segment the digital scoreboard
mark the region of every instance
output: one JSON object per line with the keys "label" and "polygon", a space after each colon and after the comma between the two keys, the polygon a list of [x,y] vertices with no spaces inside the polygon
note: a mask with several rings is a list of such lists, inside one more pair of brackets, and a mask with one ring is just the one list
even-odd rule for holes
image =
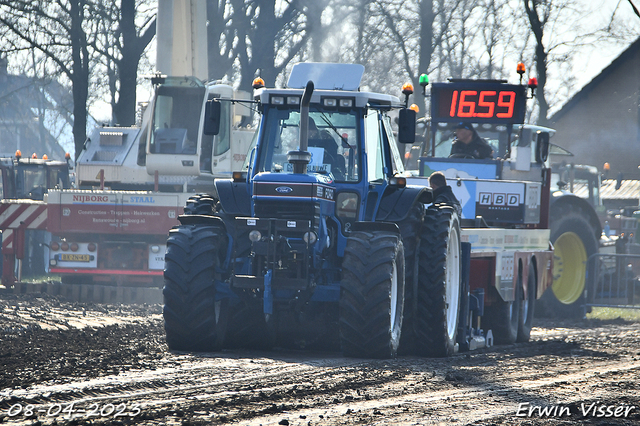
{"label": "digital scoreboard", "polygon": [[524,123],[526,108],[526,85],[512,85],[496,81],[455,81],[450,83],[433,83],[431,90],[431,116],[433,122],[460,122],[467,121],[477,123],[508,124],[520,124]]}

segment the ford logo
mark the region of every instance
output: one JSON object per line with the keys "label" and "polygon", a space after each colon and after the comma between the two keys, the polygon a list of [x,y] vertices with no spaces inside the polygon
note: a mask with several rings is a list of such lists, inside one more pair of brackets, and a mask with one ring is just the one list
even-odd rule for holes
{"label": "ford logo", "polygon": [[281,187],[277,187],[276,190],[278,193],[285,194],[290,193],[294,190],[292,188],[284,186],[279,186]]}

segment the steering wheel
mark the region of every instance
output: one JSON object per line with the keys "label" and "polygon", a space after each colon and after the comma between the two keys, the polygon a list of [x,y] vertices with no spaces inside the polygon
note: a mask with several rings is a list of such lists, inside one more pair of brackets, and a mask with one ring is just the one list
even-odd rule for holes
{"label": "steering wheel", "polygon": [[462,153],[456,153],[449,155],[448,159],[449,158],[453,158],[470,159],[477,159],[476,157],[470,154]]}
{"label": "steering wheel", "polygon": [[343,166],[339,165],[335,156],[329,152],[325,152],[325,161],[331,164],[331,173],[334,177],[334,179],[339,180],[344,180],[345,174],[345,170],[344,172]]}
{"label": "steering wheel", "polygon": [[46,192],[45,188],[41,186],[37,186],[32,189],[29,193],[29,198],[36,200],[43,200],[44,196],[45,191]]}

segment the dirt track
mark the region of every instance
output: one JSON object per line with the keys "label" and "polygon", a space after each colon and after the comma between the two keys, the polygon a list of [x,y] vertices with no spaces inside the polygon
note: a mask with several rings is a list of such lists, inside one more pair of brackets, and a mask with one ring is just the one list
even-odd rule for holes
{"label": "dirt track", "polygon": [[136,306],[122,307],[66,303],[50,297],[20,296],[0,293],[0,423],[33,425],[68,424],[119,424],[171,425],[218,424],[259,425],[392,425],[452,424],[499,425],[640,424],[640,325],[618,321],[539,322],[529,343],[490,348],[445,359],[400,358],[389,361],[348,359],[334,353],[283,351],[262,352],[228,351],[211,354],[179,354],[166,351],[160,306]]}

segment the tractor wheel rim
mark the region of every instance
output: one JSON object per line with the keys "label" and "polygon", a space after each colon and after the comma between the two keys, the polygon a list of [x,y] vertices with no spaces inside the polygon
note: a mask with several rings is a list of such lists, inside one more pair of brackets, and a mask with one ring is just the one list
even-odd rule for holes
{"label": "tractor wheel rim", "polygon": [[561,234],[554,244],[554,259],[553,274],[554,280],[552,286],[552,290],[557,300],[564,304],[569,304],[573,303],[579,299],[583,292],[585,287],[587,254],[583,243],[579,236],[575,233],[571,232]]}
{"label": "tractor wheel rim", "polygon": [[392,271],[390,293],[390,330],[392,334],[393,338],[396,338],[396,325],[397,321],[398,287],[398,275],[396,262],[393,263]]}
{"label": "tractor wheel rim", "polygon": [[452,228],[449,237],[449,243],[447,249],[446,274],[446,307],[447,329],[447,333],[450,340],[454,339],[457,327],[457,321],[459,300],[460,284],[460,268],[459,240],[458,233]]}

